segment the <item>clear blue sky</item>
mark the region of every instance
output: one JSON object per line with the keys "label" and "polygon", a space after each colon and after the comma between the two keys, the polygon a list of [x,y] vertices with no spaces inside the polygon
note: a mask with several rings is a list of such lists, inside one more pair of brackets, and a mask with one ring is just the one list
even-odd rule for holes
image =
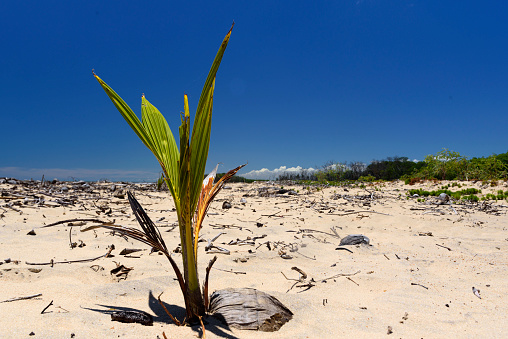
{"label": "clear blue sky", "polygon": [[153,180],[159,170],[158,163],[123,120],[92,75],[92,68],[139,114],[142,92],[165,115],[173,132],[177,135],[185,92],[190,97],[191,112],[195,111],[202,86],[219,45],[234,19],[235,27],[217,77],[208,170],[222,161],[221,172],[249,161],[243,173],[264,168],[271,170],[284,166],[316,167],[328,161],[369,161],[397,155],[419,160],[446,147],[470,157],[508,151],[508,1],[418,1],[361,0],[321,1],[46,1],[3,1],[0,6],[1,80],[0,176],[38,177],[44,174],[62,179],[135,178]]}

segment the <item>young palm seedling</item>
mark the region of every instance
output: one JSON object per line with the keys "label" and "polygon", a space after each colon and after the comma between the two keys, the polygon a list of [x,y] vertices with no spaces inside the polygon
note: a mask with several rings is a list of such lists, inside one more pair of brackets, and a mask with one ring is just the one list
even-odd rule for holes
{"label": "young palm seedling", "polygon": [[190,115],[187,95],[184,96],[184,112],[182,116],[182,123],[179,129],[180,139],[180,150],[165,118],[143,95],[141,108],[142,116],[141,121],[118,94],[94,73],[95,77],[126,121],[155,156],[162,168],[164,179],[173,198],[178,217],[183,261],[183,277],[174,261],[171,257],[158,230],[130,193],[129,198],[135,214],[143,230],[108,226],[132,238],[146,243],[164,253],[170,261],[178,278],[185,300],[187,319],[191,319],[205,314],[205,305],[198,278],[197,267],[197,245],[200,227],[209,204],[223,186],[224,182],[238,171],[243,165],[231,171],[213,186],[215,171],[203,181],[210,139],[213,96],[216,75],[231,34],[231,29],[222,42],[207,78],[200,97],[191,135],[190,130]]}
{"label": "young palm seedling", "polygon": [[[232,26],[220,47],[207,77],[199,100],[191,135],[188,97],[184,95],[184,109],[179,130],[180,149],[178,149],[175,139],[164,117],[143,95],[141,111],[142,117],[141,121],[118,94],[94,73],[95,77],[124,118],[138,136],[156,157],[162,169],[163,178],[173,198],[178,218],[183,262],[183,275],[168,250],[158,229],[141,207],[132,194],[128,193],[129,201],[142,230],[126,227],[109,225],[97,226],[111,229],[144,243],[165,254],[172,266],[178,279],[185,303],[187,321],[199,320],[208,311],[212,311],[210,305],[222,306],[224,302],[219,302],[219,298],[213,296],[209,303],[208,292],[208,277],[210,269],[216,258],[212,259],[206,271],[205,283],[202,291],[199,284],[197,268],[198,242],[199,234],[204,217],[211,202],[223,187],[226,181],[239,171],[244,165],[238,167],[230,171],[214,184],[217,167],[203,181],[210,140],[213,97],[216,75],[232,31]],[[291,318],[292,313],[277,301],[287,312],[286,321],[279,321],[281,312],[277,311],[276,327],[280,327],[283,323]],[[256,291],[255,296],[260,295],[264,292]]]}

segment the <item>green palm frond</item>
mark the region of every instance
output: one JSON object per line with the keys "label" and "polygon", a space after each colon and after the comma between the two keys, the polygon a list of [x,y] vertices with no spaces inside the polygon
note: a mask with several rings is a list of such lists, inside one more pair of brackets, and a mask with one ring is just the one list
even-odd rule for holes
{"label": "green palm frond", "polygon": [[204,176],[210,140],[213,98],[215,83],[215,78],[230,38],[234,23],[226,35],[217,53],[206,80],[199,101],[193,126],[191,141],[191,149],[192,147],[191,158],[192,178],[191,185],[191,207],[193,211],[196,207],[201,188],[201,184]]}
{"label": "green palm frond", "polygon": [[178,181],[177,159],[179,158],[179,154],[176,142],[166,121],[160,112],[142,96],[142,123],[132,110],[118,94],[97,75],[93,73],[95,77],[123,117],[138,136],[156,157],[163,170],[168,188],[175,200],[175,204],[178,204],[179,197],[177,189]]}
{"label": "green palm frond", "polygon": [[141,110],[142,114],[142,123],[149,138],[152,142],[156,156],[159,161],[167,179],[170,181],[173,189],[173,197],[179,197],[178,185],[177,184],[179,179],[177,162],[179,158],[179,153],[175,139],[167,122],[163,116],[156,107],[151,104],[143,94],[142,99],[142,106]]}

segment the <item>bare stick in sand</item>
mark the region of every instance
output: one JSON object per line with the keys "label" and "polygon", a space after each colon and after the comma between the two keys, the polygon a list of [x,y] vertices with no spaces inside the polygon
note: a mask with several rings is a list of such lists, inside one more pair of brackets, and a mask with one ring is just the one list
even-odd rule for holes
{"label": "bare stick in sand", "polygon": [[246,272],[236,271],[231,270],[233,269],[229,270],[226,270],[218,268],[213,267],[213,269],[229,273],[240,274],[247,274]]}
{"label": "bare stick in sand", "polygon": [[361,272],[359,269],[357,272],[349,274],[345,274],[341,273],[327,278],[320,280],[323,282],[327,280],[328,280],[342,276],[353,276]]}
{"label": "bare stick in sand", "polygon": [[53,305],[53,299],[41,312],[41,314],[45,314],[44,313],[51,305]]}
{"label": "bare stick in sand", "polygon": [[111,253],[111,252],[114,248],[114,246],[110,246],[107,253],[98,257],[89,259],[84,259],[68,261],[54,261],[53,259],[46,263],[37,263],[25,262],[25,264],[30,265],[49,265],[53,266],[55,264],[65,264],[74,263],[89,262],[97,260],[104,257],[108,257]]}
{"label": "bare stick in sand", "polygon": [[298,233],[303,233],[307,232],[309,233],[313,232],[325,234],[336,238],[340,239],[340,235],[339,237],[335,230],[331,230],[335,233],[334,234],[318,230],[308,229],[300,229]]}
{"label": "bare stick in sand", "polygon": [[346,277],[346,278],[358,286],[361,286],[359,284],[349,277]]}
{"label": "bare stick in sand", "polygon": [[357,211],[340,214],[336,213],[326,213],[329,215],[345,216],[347,215],[361,213],[372,213],[384,215],[388,216],[392,216],[392,215],[384,213],[373,211],[365,210],[361,210],[363,211]]}
{"label": "bare stick in sand", "polygon": [[438,244],[436,244],[437,246],[447,249],[448,251],[452,251],[452,249],[448,247]]}
{"label": "bare stick in sand", "polygon": [[[160,298],[163,293],[163,291],[157,298],[160,304],[163,308],[165,311],[177,326],[182,326],[185,322],[185,321],[182,323],[175,318],[174,317],[167,309],[164,304],[161,300]],[[164,337],[166,338],[165,334],[163,332]]]}
{"label": "bare stick in sand", "polygon": [[69,219],[56,222],[48,225],[42,226],[40,227],[43,228],[54,226],[65,223],[72,222],[92,222],[99,223],[105,225],[113,225],[115,221],[105,221],[97,219],[85,219],[78,218],[74,219]]}
{"label": "bare stick in sand", "polygon": [[0,302],[0,303],[9,302],[17,301],[21,300],[25,300],[35,298],[43,295],[40,293],[38,294],[22,297],[18,297],[5,300],[1,301]]}
{"label": "bare stick in sand", "polygon": [[73,245],[72,240],[72,227],[71,225],[69,232],[69,240],[70,248],[72,249],[77,246],[77,242],[75,245]]}
{"label": "bare stick in sand", "polygon": [[411,283],[411,285],[421,286],[422,287],[426,289],[430,289],[429,288],[425,286],[418,283]]}

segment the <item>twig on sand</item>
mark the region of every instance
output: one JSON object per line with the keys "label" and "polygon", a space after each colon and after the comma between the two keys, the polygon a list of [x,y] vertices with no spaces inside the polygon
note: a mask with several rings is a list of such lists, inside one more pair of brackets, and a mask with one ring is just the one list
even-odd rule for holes
{"label": "twig on sand", "polygon": [[345,216],[347,215],[361,213],[372,213],[384,215],[388,216],[392,216],[392,215],[384,213],[373,211],[368,210],[364,210],[362,211],[357,211],[340,214],[336,213],[326,213],[329,215]]}
{"label": "twig on sand", "polygon": [[342,247],[338,247],[334,250],[343,250],[347,251],[351,253],[355,253],[354,252],[347,248]]}
{"label": "twig on sand", "polygon": [[[181,326],[185,324],[185,319],[182,323],[175,318],[167,309],[163,303],[160,298],[163,293],[163,291],[157,298],[160,304],[163,308],[165,311],[170,317],[177,326]],[[163,332],[164,337],[166,338],[165,334]]]}
{"label": "twig on sand", "polygon": [[318,230],[308,229],[300,229],[297,233],[297,234],[300,233],[320,233],[328,235],[336,238],[341,239],[335,231],[333,229],[334,233],[331,233]]}
{"label": "twig on sand", "polygon": [[12,206],[11,202],[10,204],[8,204],[4,205],[4,206],[9,208],[21,214],[23,213],[22,211]]}
{"label": "twig on sand", "polygon": [[436,244],[437,246],[447,249],[448,251],[452,251],[452,249],[448,247],[438,244]]}
{"label": "twig on sand", "polygon": [[1,301],[0,302],[0,303],[9,302],[17,301],[21,300],[25,300],[35,298],[43,295],[40,293],[38,294],[22,297],[18,297],[5,300]]}
{"label": "twig on sand", "polygon": [[197,315],[201,325],[203,333],[202,334],[202,339],[206,339],[206,332],[204,324],[202,320],[202,316],[198,315]]}
{"label": "twig on sand", "polygon": [[306,279],[307,278],[307,274],[302,270],[295,266],[295,267],[290,268],[295,271],[296,271],[301,274],[301,278],[300,276],[299,281],[302,281]]}
{"label": "twig on sand", "polygon": [[307,290],[316,285],[312,284],[314,281],[312,278],[310,282],[306,282],[307,276],[307,274],[302,270],[295,266],[295,267],[290,268],[293,270],[297,272],[301,275],[298,279],[290,278],[288,278],[282,271],[281,273],[286,279],[287,280],[291,280],[296,282],[285,292],[287,293],[291,290],[299,283],[304,283],[304,285],[297,286],[300,287],[308,287]]}
{"label": "twig on sand", "polygon": [[240,274],[246,274],[246,272],[236,271],[231,270],[233,269],[229,270],[226,270],[218,268],[213,267],[213,269],[229,273]]}
{"label": "twig on sand", "polygon": [[358,286],[361,286],[359,284],[349,277],[346,277],[346,278]]}
{"label": "twig on sand", "polygon": [[[262,213],[261,217],[272,217],[274,216],[279,217],[285,217],[281,215],[276,215],[282,212],[280,211],[277,212],[272,214],[267,215],[263,215]],[[257,220],[261,219],[262,218],[258,218]]]}
{"label": "twig on sand", "polygon": [[317,260],[315,257],[315,255],[313,258],[306,255],[305,255],[298,250],[296,252],[300,255],[308,259],[313,260]]}
{"label": "twig on sand", "polygon": [[99,256],[95,258],[87,259],[74,260],[66,261],[55,261],[51,258],[50,262],[44,263],[37,263],[25,262],[25,264],[30,265],[50,265],[53,267],[54,264],[68,264],[72,263],[89,262],[94,261],[101,258],[109,256],[114,248],[115,248],[112,244],[109,248],[107,253],[103,255]]}
{"label": "twig on sand", "polygon": [[223,229],[228,228],[228,229],[232,228],[236,228],[240,230],[243,230],[244,228],[250,232],[252,233],[252,231],[246,228],[241,226],[237,226],[232,224],[228,225],[224,224],[209,224],[212,228],[217,229]]}
{"label": "twig on sand", "polygon": [[77,246],[77,243],[75,244],[72,243],[72,227],[71,225],[69,232],[69,240],[70,248],[72,249]]}
{"label": "twig on sand", "polygon": [[429,288],[425,286],[418,283],[411,283],[411,285],[415,285],[420,286],[428,290]]}
{"label": "twig on sand", "polygon": [[53,299],[41,312],[41,314],[45,314],[44,313],[51,305],[53,305]]}
{"label": "twig on sand", "polygon": [[439,215],[444,215],[445,213],[445,212],[439,209],[431,209],[433,210],[429,210],[423,213],[425,216],[425,214],[434,213],[439,213]]}
{"label": "twig on sand", "polygon": [[227,249],[217,246],[213,245],[213,241],[214,241],[220,236],[223,234],[226,234],[226,232],[220,232],[219,234],[212,239],[208,239],[208,244],[205,248],[205,253],[220,253],[229,255],[230,253],[231,252]]}
{"label": "twig on sand", "polygon": [[[340,239],[341,238],[337,232],[335,228],[335,226],[333,226],[330,228],[332,232],[336,235],[336,237]],[[338,227],[341,228],[342,230],[342,227]]]}
{"label": "twig on sand", "polygon": [[321,280],[321,282],[343,276],[353,276],[361,272],[359,269],[357,272],[349,274],[345,274],[341,273],[327,278]]}
{"label": "twig on sand", "polygon": [[80,218],[77,218],[73,219],[69,219],[60,221],[46,225],[40,227],[40,228],[44,228],[54,226],[65,223],[72,222],[92,222],[99,223],[105,225],[114,225],[115,220],[111,221],[105,221],[97,219],[93,219],[89,218],[90,219],[84,218],[86,219]]}

